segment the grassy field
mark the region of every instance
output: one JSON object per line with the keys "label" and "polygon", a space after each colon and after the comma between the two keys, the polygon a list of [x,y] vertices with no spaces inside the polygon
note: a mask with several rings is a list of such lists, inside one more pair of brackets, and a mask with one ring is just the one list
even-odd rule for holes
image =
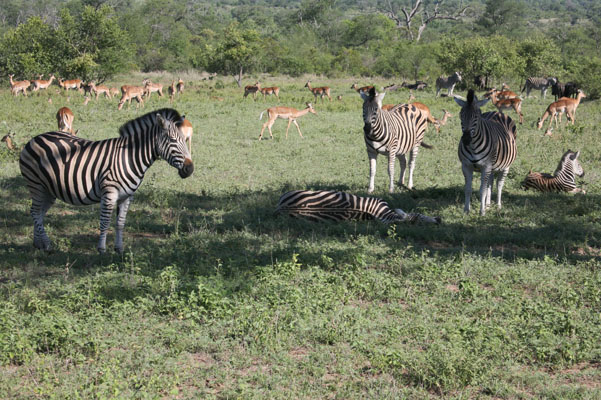
{"label": "grassy field", "polygon": [[[460,136],[459,107],[449,98],[435,99],[432,90],[416,94],[439,119],[446,108],[454,114],[438,135],[431,127],[425,138],[435,149],[419,151],[413,189],[388,194],[386,159],[379,157],[375,194],[395,207],[443,217],[442,226],[383,225],[375,221],[317,224],[273,214],[280,194],[293,189],[339,189],[365,196],[368,182],[368,164],[362,132],[361,99],[350,87],[354,80],[311,77],[313,86],[327,85],[343,100],[315,104],[317,112],[298,119],[304,138],[300,139],[293,125],[285,140],[286,121],[278,120],[273,128],[275,139],[258,141],[260,112],[276,103],[301,108],[313,97],[303,86],[308,78],[264,77],[247,78],[246,85],[260,78],[263,86],[281,86],[280,101],[244,98],[230,77],[204,82],[189,74],[185,93],[172,104],[194,124],[193,154],[196,170],[184,181],[162,160],[150,169],[130,208],[124,240],[125,254],[96,254],[99,206],[78,208],[57,202],[47,217],[47,229],[56,250],[49,254],[34,250],[29,196],[18,168],[18,154],[0,148],[0,398],[255,398],[475,398],[601,398],[601,185],[600,102],[592,101],[579,105],[576,125],[555,130],[551,138],[533,126],[550,101],[536,95],[524,101],[525,124],[518,127],[518,156],[506,181],[503,210],[492,209],[479,218],[477,195],[472,196],[472,215],[463,214],[463,178],[456,151]],[[20,147],[36,134],[55,129],[55,110],[66,104],[73,110],[80,136],[93,139],[114,137],[120,125],[146,112],[170,105],[155,95],[143,109],[116,110],[117,100],[98,99],[84,106],[81,94],[59,95],[56,86],[42,96],[12,98],[6,89],[0,92],[0,134],[12,130]],[[586,195],[543,194],[522,191],[519,184],[530,170],[552,173],[566,149],[581,150]],[[405,102],[409,92],[400,90],[387,95],[385,103]],[[142,75],[121,77],[117,83],[141,82]],[[170,82],[172,76],[152,74],[153,81]],[[357,83],[384,85],[390,81],[362,79]]]}

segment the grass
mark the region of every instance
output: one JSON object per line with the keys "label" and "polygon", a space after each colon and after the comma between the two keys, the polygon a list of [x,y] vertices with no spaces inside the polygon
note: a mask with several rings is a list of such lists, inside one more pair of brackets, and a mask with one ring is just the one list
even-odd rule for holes
{"label": "grass", "polygon": [[[368,182],[368,162],[362,135],[361,99],[350,87],[352,83],[386,85],[390,81],[311,78],[313,85],[331,85],[333,97],[342,94],[342,100],[315,104],[318,114],[299,118],[303,139],[293,126],[286,141],[284,120],[274,123],[274,140],[257,140],[263,121],[257,120],[261,111],[277,103],[300,108],[313,97],[303,86],[308,78],[250,77],[248,81],[281,86],[280,101],[244,99],[232,79],[201,80],[189,73],[185,93],[172,104],[194,124],[194,176],[182,181],[175,170],[160,160],[149,171],[130,208],[124,240],[125,255],[96,254],[99,206],[79,208],[56,202],[47,219],[47,228],[56,250],[48,254],[33,249],[28,194],[18,168],[18,154],[0,149],[0,226],[0,398],[428,398],[601,398],[601,273],[598,265],[601,248],[600,156],[596,129],[601,119],[597,100],[580,104],[576,125],[555,130],[552,137],[545,137],[533,125],[549,103],[536,95],[524,101],[525,124],[518,127],[518,155],[505,186],[503,210],[490,209],[484,217],[463,214],[463,178],[456,152],[460,134],[459,109],[448,97],[435,99],[432,91],[416,94],[439,118],[444,107],[454,114],[438,135],[431,127],[425,138],[435,149],[419,151],[414,179],[416,190],[387,193],[386,159],[379,157],[375,194],[397,207],[443,217],[442,226],[385,226],[373,221],[317,224],[272,214],[282,192],[297,189],[339,189],[365,196]],[[154,96],[143,109],[116,110],[117,101],[99,100],[83,106],[80,94],[61,95],[53,85],[50,95],[12,98],[6,89],[1,92],[0,125],[15,132],[20,147],[36,134],[55,129],[54,112],[65,104],[75,112],[75,127],[84,138],[99,139],[115,136],[119,125],[143,113],[169,104]],[[544,194],[522,191],[519,185],[530,169],[551,173],[567,148],[581,151],[586,195]],[[388,93],[384,103],[404,102],[408,91]],[[119,84],[142,81],[142,75],[118,77]],[[169,74],[154,73],[152,81],[171,82]],[[474,194],[471,207],[477,211],[479,202]]]}

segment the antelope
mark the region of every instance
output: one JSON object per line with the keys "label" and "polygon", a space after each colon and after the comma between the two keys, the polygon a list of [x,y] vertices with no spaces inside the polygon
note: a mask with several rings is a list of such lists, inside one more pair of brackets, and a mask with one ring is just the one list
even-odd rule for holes
{"label": "antelope", "polygon": [[358,87],[357,83],[354,83],[351,87],[351,89],[353,89],[357,91],[358,93],[365,92],[367,93],[374,86],[368,85],[370,86]]}
{"label": "antelope", "polygon": [[256,94],[260,89],[260,84],[258,81],[254,84],[256,85],[247,85],[246,87],[245,85],[243,98],[245,98],[249,95],[247,94],[252,94],[254,99],[256,99]]}
{"label": "antelope", "polygon": [[169,101],[172,102],[173,102],[176,91],[177,91],[175,81],[172,81],[170,86],[168,87]]}
{"label": "antelope", "polygon": [[70,89],[76,89],[81,92],[82,88],[83,81],[79,79],[69,80],[64,80],[60,78],[58,79],[59,85],[59,86],[67,91]]}
{"label": "antelope", "polygon": [[502,82],[501,92],[508,91],[509,91],[510,87],[504,82],[503,84]]}
{"label": "antelope", "polygon": [[112,99],[111,90],[110,88],[104,85],[95,85],[94,83],[90,83],[92,91],[93,93],[94,91],[95,95],[96,100],[97,100],[100,94],[104,94],[106,99],[107,98]]}
{"label": "antelope", "polygon": [[24,96],[27,96],[27,88],[31,85],[30,81],[26,80],[20,81],[13,81],[14,74],[10,74],[9,77],[10,84],[11,88],[11,93],[13,96],[17,96],[19,92],[22,92]]}
{"label": "antelope", "polygon": [[150,79],[146,78],[143,82],[144,88],[144,95],[150,98],[151,93],[156,92],[161,97],[163,96],[162,89],[163,89],[163,85],[159,83],[152,83]]}
{"label": "antelope", "polygon": [[500,91],[495,88],[492,88],[489,92],[484,95],[484,97],[491,97],[494,92],[498,100],[514,99],[519,98],[519,95],[514,92],[507,90],[502,90]]}
{"label": "antelope", "polygon": [[325,87],[320,87],[312,88],[309,81],[304,85],[313,93],[316,102],[317,100],[317,96],[321,96],[320,97],[323,102],[323,97],[326,95],[331,102],[330,89],[331,88],[324,86]]}
{"label": "antelope", "polygon": [[408,101],[408,103],[411,103],[415,101],[416,99],[414,95],[412,90],[410,90],[410,95]]}
{"label": "antelope", "polygon": [[179,94],[183,94],[184,90],[184,81],[180,78],[178,78],[178,82],[176,87],[177,89],[177,93]]}
{"label": "antelope", "polygon": [[14,132],[9,132],[8,134],[3,137],[2,136],[1,142],[5,142],[7,147],[10,151],[15,151],[16,149],[16,147],[13,140],[14,138]]}
{"label": "antelope", "polygon": [[442,109],[443,113],[444,113],[442,118],[436,122],[435,127],[438,134],[440,130],[440,127],[446,125],[448,117],[452,117],[452,114],[446,110],[444,109]]}
{"label": "antelope", "polygon": [[557,116],[559,113],[559,122],[561,122],[561,115],[564,111],[566,113],[568,122],[571,121],[573,125],[575,121],[575,113],[578,106],[582,98],[587,97],[582,90],[579,90],[577,98],[575,99],[565,97],[561,98],[557,101],[550,104],[545,112],[542,117],[538,121],[537,126],[538,130],[542,128],[543,123],[547,117],[551,116],[549,128],[552,124],[553,119],[555,119],[556,125],[558,127]]}
{"label": "antelope", "polygon": [[339,101],[343,100],[342,99],[342,95],[339,95],[335,98]]}
{"label": "antelope", "polygon": [[186,142],[187,142],[190,153],[190,157],[192,154],[192,139],[193,129],[192,125],[189,120],[188,120],[183,117],[183,121],[180,126],[180,130],[182,133],[184,137]]}
{"label": "antelope", "polygon": [[43,75],[40,75],[38,80],[34,80],[32,81],[33,87],[32,92],[35,92],[41,89],[47,89],[52,83],[56,76],[52,75],[51,76],[49,80],[42,80]]}
{"label": "antelope", "polygon": [[294,108],[288,107],[281,107],[283,106],[269,108],[261,113],[259,119],[261,120],[264,113],[267,111],[269,120],[263,125],[259,138],[261,140],[266,127],[268,128],[271,138],[273,139],[271,128],[277,118],[288,119],[288,124],[286,132],[286,139],[288,136],[288,131],[291,124],[293,121],[296,126],[300,136],[302,139],[302,133],[296,119],[310,112],[310,113],[317,114],[311,103],[306,103],[307,107],[300,111]]}
{"label": "antelope", "polygon": [[58,110],[56,117],[58,125],[58,130],[61,131],[73,134],[73,135],[77,135],[77,131],[74,133],[72,125],[73,124],[74,116],[73,112],[67,107],[63,107]]}
{"label": "antelope", "polygon": [[264,101],[267,95],[275,95],[275,97],[279,99],[279,92],[280,88],[278,87],[269,87],[265,88],[259,88],[259,90],[263,95]]}
{"label": "antelope", "polygon": [[85,96],[84,98],[84,102],[83,105],[87,105],[89,102],[91,98],[89,96]]}
{"label": "antelope", "polygon": [[131,99],[135,98],[138,103],[136,108],[139,108],[140,104],[144,105],[143,97],[145,92],[145,87],[126,85],[121,86],[121,91],[122,95],[118,106],[118,110],[121,110],[125,101],[128,101],[128,106],[132,105],[131,104]]}
{"label": "antelope", "polygon": [[493,91],[490,97],[493,104],[502,114],[505,109],[514,109],[519,116],[519,123],[522,124],[523,122],[523,115],[521,109],[522,100],[518,98],[502,99],[498,99],[496,95],[498,91]]}
{"label": "antelope", "polygon": [[119,95],[120,91],[118,88],[114,88],[113,87],[109,88],[109,93],[111,96],[111,98],[115,97]]}

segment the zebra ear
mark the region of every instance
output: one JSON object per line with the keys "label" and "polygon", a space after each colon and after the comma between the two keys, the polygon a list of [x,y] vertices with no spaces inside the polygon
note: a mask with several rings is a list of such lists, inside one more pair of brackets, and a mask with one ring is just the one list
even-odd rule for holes
{"label": "zebra ear", "polygon": [[167,120],[163,118],[163,116],[157,113],[156,115],[157,119],[157,121],[161,124],[164,129],[168,129],[168,124]]}
{"label": "zebra ear", "polygon": [[[487,98],[480,100],[476,101],[476,106],[480,108],[481,107],[487,103],[490,99],[491,98]],[[477,97],[476,98],[477,100]]]}
{"label": "zebra ear", "polygon": [[379,108],[381,109],[382,107],[382,103],[384,98],[386,94],[386,92],[383,92],[376,95],[375,99],[377,103]]}
{"label": "zebra ear", "polygon": [[461,107],[464,107],[466,105],[466,101],[460,97],[456,95],[454,97],[455,102]]}
{"label": "zebra ear", "polygon": [[362,91],[359,92],[359,93],[361,97],[364,101],[367,101],[370,97],[369,95]]}
{"label": "zebra ear", "polygon": [[575,160],[579,157],[580,151],[579,151],[577,152],[576,152],[571,155],[570,156],[571,159],[574,160]]}

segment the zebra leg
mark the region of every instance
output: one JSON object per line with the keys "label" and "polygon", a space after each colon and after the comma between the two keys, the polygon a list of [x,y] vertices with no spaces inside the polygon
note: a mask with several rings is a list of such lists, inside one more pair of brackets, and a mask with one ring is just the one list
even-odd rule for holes
{"label": "zebra leg", "polygon": [[44,226],[44,218],[48,210],[54,203],[55,199],[47,194],[40,196],[32,196],[32,204],[30,213],[33,219],[34,225],[34,247],[39,249],[48,251],[51,247],[50,240],[45,231]]}
{"label": "zebra leg", "polygon": [[412,189],[413,187],[413,174],[416,160],[419,149],[419,145],[418,145],[411,150],[409,162],[409,177],[408,186],[407,184],[408,189]]}
{"label": "zebra leg", "polygon": [[376,166],[377,152],[370,152],[368,149],[368,155],[370,167],[369,180],[368,192],[369,194],[373,193],[374,189],[375,176],[376,172]]}
{"label": "zebra leg", "polygon": [[404,186],[404,182],[406,167],[407,163],[405,154],[401,154],[401,155],[397,157],[399,160],[401,172],[400,170],[399,186]]}
{"label": "zebra leg", "polygon": [[465,196],[464,211],[467,215],[470,211],[470,203],[472,191],[473,165],[468,165],[464,163],[462,166],[462,171],[464,176],[465,182],[465,189],[464,187]]}
{"label": "zebra leg", "polygon": [[502,192],[502,191],[504,184],[505,179],[508,174],[509,168],[508,168],[499,172],[499,174],[497,184],[497,205],[500,210],[502,206],[501,202]]}
{"label": "zebra leg", "polygon": [[131,196],[117,204],[117,215],[115,235],[115,251],[119,253],[123,253],[123,243],[122,241],[123,231],[125,224],[127,212],[133,196]]}
{"label": "zebra leg", "polygon": [[479,193],[480,197],[480,215],[484,217],[487,204],[488,198],[490,180],[493,179],[492,171],[489,169],[482,169],[481,174],[481,184]]}
{"label": "zebra leg", "polygon": [[389,151],[388,167],[389,181],[389,193],[393,193],[394,191],[394,171],[396,159],[396,149]]}
{"label": "zebra leg", "polygon": [[116,205],[116,198],[115,198],[109,194],[104,194],[101,200],[100,205],[100,235],[98,244],[97,248],[100,253],[104,253],[106,249],[106,238],[109,227],[114,206]]}

